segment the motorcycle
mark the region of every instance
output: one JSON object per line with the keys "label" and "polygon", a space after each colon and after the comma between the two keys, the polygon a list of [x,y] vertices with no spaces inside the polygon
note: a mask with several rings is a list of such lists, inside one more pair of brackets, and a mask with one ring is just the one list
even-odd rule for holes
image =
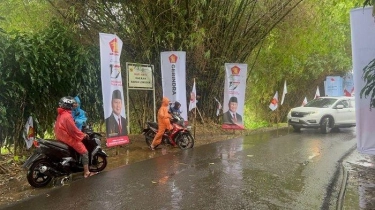
{"label": "motorcycle", "polygon": [[[55,140],[51,140],[36,138],[33,143],[36,148],[33,153],[22,166],[27,170],[27,179],[29,184],[34,187],[38,188],[46,186],[54,178],[63,176],[63,180],[69,180],[69,176],[73,173],[79,172],[83,172],[83,166],[80,154],[76,152],[73,148],[64,143]],[[98,172],[102,171],[106,168],[108,155],[101,149],[101,135],[93,131],[90,125],[83,125],[82,131],[90,136],[82,141],[88,151],[89,159],[89,168],[91,172]]]}
{"label": "motorcycle", "polygon": [[[194,139],[189,130],[182,125],[181,124],[181,120],[182,118],[174,114],[170,114],[172,115],[171,123],[173,128],[171,131],[165,131],[162,137],[162,143],[160,144],[165,144],[175,146],[177,145],[179,148],[183,150],[191,148],[194,146]],[[148,146],[150,146],[155,136],[158,131],[158,124],[155,122],[147,122],[147,127],[144,129],[142,134],[145,136],[145,140]]]}

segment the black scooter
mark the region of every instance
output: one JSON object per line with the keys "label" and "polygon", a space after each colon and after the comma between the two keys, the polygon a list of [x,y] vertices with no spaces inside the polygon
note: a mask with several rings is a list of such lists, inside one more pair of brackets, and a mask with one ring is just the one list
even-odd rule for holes
{"label": "black scooter", "polygon": [[[37,188],[44,187],[54,178],[64,176],[66,180],[70,174],[78,172],[83,172],[83,166],[80,154],[76,152],[73,148],[61,142],[54,140],[48,140],[37,138],[34,142],[35,149],[33,154],[27,159],[23,166],[27,171],[27,179],[30,185]],[[89,168],[91,172],[99,172],[104,170],[107,165],[107,159],[108,155],[101,149],[101,134],[93,132],[91,126],[87,125],[82,128],[82,131],[90,136],[82,141],[89,153]]]}

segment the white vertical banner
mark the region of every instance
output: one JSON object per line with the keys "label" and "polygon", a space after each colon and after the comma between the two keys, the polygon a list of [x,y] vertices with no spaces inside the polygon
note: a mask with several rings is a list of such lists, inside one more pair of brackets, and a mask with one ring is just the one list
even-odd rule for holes
{"label": "white vertical banner", "polygon": [[278,95],[278,91],[276,91],[272,99],[271,100],[270,105],[269,103],[269,108],[273,111],[277,109],[278,107],[279,102]]}
{"label": "white vertical banner", "polygon": [[316,92],[314,98],[315,99],[320,97],[320,95],[319,86],[317,86]]}
{"label": "white vertical banner", "polygon": [[167,52],[161,52],[161,66],[162,80],[163,96],[168,97],[171,103],[178,101],[181,105],[180,110],[182,111],[181,115],[187,122],[187,113],[186,90],[186,52],[182,51],[169,51]]}
{"label": "white vertical banner", "polygon": [[101,76],[103,101],[104,114],[106,125],[107,147],[109,147],[129,143],[129,139],[127,135],[127,122],[125,108],[122,79],[120,57],[123,44],[122,40],[117,36],[113,34],[99,33],[100,45]]}
{"label": "white vertical banner", "polygon": [[355,100],[356,110],[356,128],[357,148],[359,152],[367,154],[375,155],[375,139],[374,141],[375,131],[374,127],[375,123],[375,109],[370,110],[370,97],[360,97],[360,92],[365,85],[365,83],[362,78],[363,72],[363,68],[369,64],[375,57],[375,24],[374,19],[372,16],[372,7],[361,8],[350,10],[351,37],[352,43],[352,56],[353,62],[354,84]]}
{"label": "white vertical banner", "polygon": [[343,80],[344,86],[343,95],[346,96],[352,96],[356,95],[354,93],[354,84],[353,73],[349,72],[351,73],[347,73],[344,77]]}
{"label": "white vertical banner", "polygon": [[24,128],[23,137],[26,143],[26,148],[29,149],[33,144],[35,137],[35,130],[33,124],[33,119],[30,115],[26,123]]}
{"label": "white vertical banner", "polygon": [[342,96],[343,94],[343,79],[339,76],[327,76],[324,85],[326,86],[325,89],[325,96]]}
{"label": "white vertical banner", "polygon": [[286,93],[287,95],[287,90],[286,79],[284,82],[283,95],[282,93],[281,105],[283,105],[285,97]]}
{"label": "white vertical banner", "polygon": [[226,72],[224,88],[223,116],[223,122],[222,129],[244,129],[244,112],[245,94],[246,88],[247,68],[247,64],[231,63],[225,63],[225,72]]}
{"label": "white vertical banner", "polygon": [[190,95],[190,99],[189,110],[190,111],[195,108],[196,108],[196,102],[197,104],[196,95],[196,89],[195,78],[194,80],[193,87]]}
{"label": "white vertical banner", "polygon": [[308,102],[306,96],[303,101],[301,106],[305,106]]}

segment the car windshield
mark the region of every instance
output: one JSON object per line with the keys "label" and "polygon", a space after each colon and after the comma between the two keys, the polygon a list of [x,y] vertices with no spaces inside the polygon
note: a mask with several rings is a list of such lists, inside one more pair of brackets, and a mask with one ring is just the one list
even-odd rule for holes
{"label": "car windshield", "polygon": [[330,98],[318,98],[316,99],[315,99],[309,102],[304,106],[307,107],[312,107],[323,108],[327,108],[333,105],[338,99]]}

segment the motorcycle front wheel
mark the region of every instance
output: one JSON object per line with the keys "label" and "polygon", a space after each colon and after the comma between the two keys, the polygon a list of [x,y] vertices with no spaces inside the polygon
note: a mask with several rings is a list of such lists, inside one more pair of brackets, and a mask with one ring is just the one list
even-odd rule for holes
{"label": "motorcycle front wheel", "polygon": [[192,148],[194,145],[194,139],[190,132],[186,132],[188,133],[183,133],[178,137],[177,142],[176,142],[180,149],[184,150],[187,149]]}
{"label": "motorcycle front wheel", "polygon": [[93,160],[91,161],[90,170],[92,172],[98,172],[102,171],[106,168],[107,164],[107,157],[105,155],[101,154],[97,154],[93,156]]}
{"label": "motorcycle front wheel", "polygon": [[48,175],[45,173],[52,164],[51,163],[48,159],[38,159],[40,160],[36,160],[29,169],[27,173],[27,177],[28,183],[32,186],[36,188],[40,188],[46,186],[52,180],[52,176]]}

